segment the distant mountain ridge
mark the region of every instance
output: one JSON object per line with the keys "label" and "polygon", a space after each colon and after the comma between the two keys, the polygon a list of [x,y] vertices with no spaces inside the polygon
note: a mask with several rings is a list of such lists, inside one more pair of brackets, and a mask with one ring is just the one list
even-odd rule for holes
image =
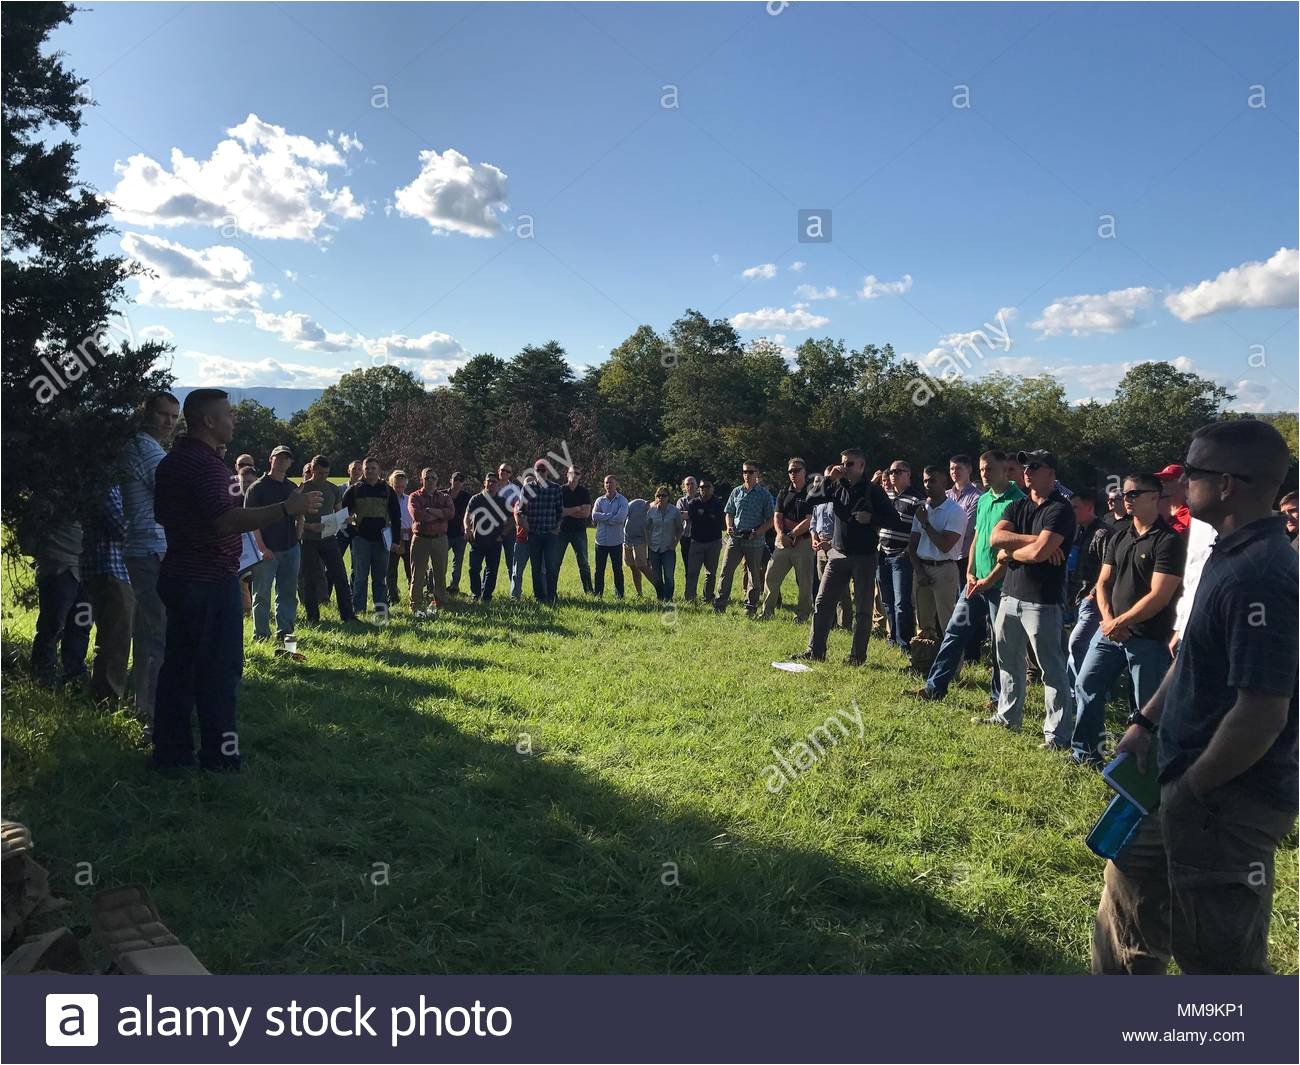
{"label": "distant mountain ridge", "polygon": [[[322,395],[324,389],[277,387],[254,387],[246,388],[217,385],[230,394],[232,405],[248,398],[274,410],[277,417],[285,421],[299,411],[307,408]],[[171,389],[182,403],[187,395],[200,386],[177,386]]]}

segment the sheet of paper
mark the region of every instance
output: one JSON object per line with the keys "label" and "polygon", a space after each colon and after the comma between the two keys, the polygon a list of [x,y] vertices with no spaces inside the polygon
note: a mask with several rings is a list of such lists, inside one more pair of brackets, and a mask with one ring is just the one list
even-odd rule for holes
{"label": "sheet of paper", "polygon": [[239,562],[239,571],[242,573],[263,559],[255,538],[251,532],[244,532],[241,537],[241,554]]}
{"label": "sheet of paper", "polygon": [[385,550],[391,550],[393,541],[391,526],[385,525],[382,531],[382,536]]}
{"label": "sheet of paper", "polygon": [[792,661],[780,662],[775,661],[770,664],[776,669],[795,673],[812,671],[812,668],[806,664]]}
{"label": "sheet of paper", "polygon": [[350,514],[346,507],[337,512],[320,516],[321,532],[322,537],[335,536],[347,524]]}

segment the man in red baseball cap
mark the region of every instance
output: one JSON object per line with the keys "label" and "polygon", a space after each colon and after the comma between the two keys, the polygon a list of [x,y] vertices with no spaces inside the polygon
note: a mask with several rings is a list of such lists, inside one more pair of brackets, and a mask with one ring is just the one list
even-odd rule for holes
{"label": "man in red baseball cap", "polygon": [[1189,534],[1191,516],[1186,503],[1187,494],[1184,479],[1184,469],[1182,465],[1171,463],[1154,475],[1161,481],[1160,513],[1176,532],[1185,540]]}

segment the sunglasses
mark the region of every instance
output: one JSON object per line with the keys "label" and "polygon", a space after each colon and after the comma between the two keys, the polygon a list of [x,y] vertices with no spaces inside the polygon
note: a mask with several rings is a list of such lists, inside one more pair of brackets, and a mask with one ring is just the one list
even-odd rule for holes
{"label": "sunglasses", "polygon": [[1029,472],[1034,472],[1044,467],[1044,464],[1039,462],[1031,462],[1024,466],[1024,469]]}
{"label": "sunglasses", "polygon": [[1142,490],[1129,490],[1122,493],[1122,498],[1126,501],[1132,502],[1137,500],[1137,498],[1144,494],[1158,492],[1154,489],[1144,489]]}
{"label": "sunglasses", "polygon": [[787,470],[788,474],[793,474],[804,471],[804,467],[792,467]]}
{"label": "sunglasses", "polygon": [[745,475],[756,475],[758,472],[758,470],[750,468],[746,468],[741,471]]}
{"label": "sunglasses", "polygon": [[892,475],[897,474],[906,473],[910,473],[910,470],[901,468],[890,468],[887,472]]}
{"label": "sunglasses", "polygon": [[1236,474],[1229,471],[1221,471],[1195,466],[1184,463],[1184,478],[1191,479],[1213,476],[1229,476],[1247,483],[1252,482],[1253,478],[1247,475]]}

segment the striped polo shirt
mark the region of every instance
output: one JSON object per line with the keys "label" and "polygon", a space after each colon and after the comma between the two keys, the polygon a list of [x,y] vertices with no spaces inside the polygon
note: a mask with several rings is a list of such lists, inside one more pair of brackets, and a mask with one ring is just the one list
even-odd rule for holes
{"label": "striped polo shirt", "polygon": [[216,581],[237,574],[241,550],[241,535],[236,532],[219,537],[212,527],[224,512],[240,505],[239,483],[213,448],[193,437],[179,437],[171,451],[158,465],[155,475],[154,513],[166,533],[167,550],[162,563],[161,574],[199,581]]}

